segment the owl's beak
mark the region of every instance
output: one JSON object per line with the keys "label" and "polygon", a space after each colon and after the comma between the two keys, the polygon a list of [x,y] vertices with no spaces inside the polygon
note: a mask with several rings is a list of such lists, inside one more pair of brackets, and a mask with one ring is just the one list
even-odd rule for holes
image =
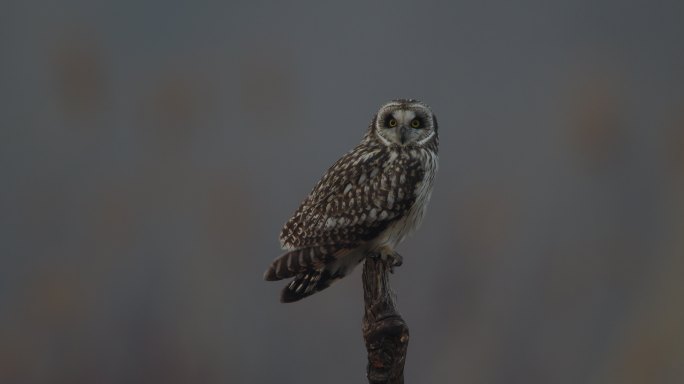
{"label": "owl's beak", "polygon": [[401,144],[404,145],[406,142],[408,135],[408,129],[406,126],[402,125],[399,129],[399,136]]}

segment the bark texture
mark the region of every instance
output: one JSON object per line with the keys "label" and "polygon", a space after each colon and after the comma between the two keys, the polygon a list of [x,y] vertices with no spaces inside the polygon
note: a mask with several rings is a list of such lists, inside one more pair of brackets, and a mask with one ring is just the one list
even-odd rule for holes
{"label": "bark texture", "polygon": [[396,310],[392,292],[389,282],[389,273],[391,269],[391,261],[384,261],[379,258],[367,257],[364,263],[363,278],[365,312],[363,322],[363,334],[368,354],[367,376],[369,383],[374,384],[384,383],[393,384],[404,383],[403,372],[409,338],[409,333],[407,325]]}

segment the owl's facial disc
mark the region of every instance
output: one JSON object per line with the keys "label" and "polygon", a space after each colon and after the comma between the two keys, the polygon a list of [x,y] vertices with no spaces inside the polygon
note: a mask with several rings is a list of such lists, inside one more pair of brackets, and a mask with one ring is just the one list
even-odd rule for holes
{"label": "owl's facial disc", "polygon": [[380,134],[387,140],[392,143],[404,146],[415,141],[421,134],[419,131],[425,127],[424,117],[417,115],[415,111],[407,109],[394,109],[387,112],[384,118],[384,124],[382,124],[382,131]]}
{"label": "owl's facial disc", "polygon": [[381,107],[373,120],[372,132],[377,139],[384,145],[389,146],[400,146],[404,147],[413,146],[423,146],[437,136],[437,122],[435,117],[428,106],[414,99],[397,99],[387,103]]}

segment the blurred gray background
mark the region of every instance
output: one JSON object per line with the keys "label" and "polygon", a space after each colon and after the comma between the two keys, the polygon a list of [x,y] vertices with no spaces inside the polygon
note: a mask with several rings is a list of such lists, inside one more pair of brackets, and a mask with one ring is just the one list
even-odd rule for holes
{"label": "blurred gray background", "polygon": [[401,312],[412,331],[406,366],[407,383],[682,383],[684,373],[684,2],[588,1],[324,2],[38,1],[3,0],[0,17],[0,383],[364,383],[366,354],[361,335],[362,297],[359,271],[324,292],[290,306],[277,302],[282,284],[263,282],[261,273],[280,252],[277,237],[282,225],[330,164],[358,143],[377,108],[388,99],[407,96],[428,102],[440,119],[440,171],[423,229],[400,246],[406,262],[392,278]]}

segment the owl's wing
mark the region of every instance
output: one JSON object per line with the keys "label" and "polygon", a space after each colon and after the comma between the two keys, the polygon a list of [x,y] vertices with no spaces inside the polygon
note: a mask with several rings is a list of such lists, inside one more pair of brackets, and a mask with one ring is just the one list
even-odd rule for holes
{"label": "owl's wing", "polygon": [[418,162],[410,160],[399,161],[396,155],[386,149],[372,149],[368,147],[359,146],[338,160],[326,173],[281,231],[280,239],[283,249],[290,250],[305,247],[328,245],[337,245],[351,248],[359,244],[372,239],[382,232],[393,221],[402,217],[415,201],[415,186],[423,179],[424,171]]}

